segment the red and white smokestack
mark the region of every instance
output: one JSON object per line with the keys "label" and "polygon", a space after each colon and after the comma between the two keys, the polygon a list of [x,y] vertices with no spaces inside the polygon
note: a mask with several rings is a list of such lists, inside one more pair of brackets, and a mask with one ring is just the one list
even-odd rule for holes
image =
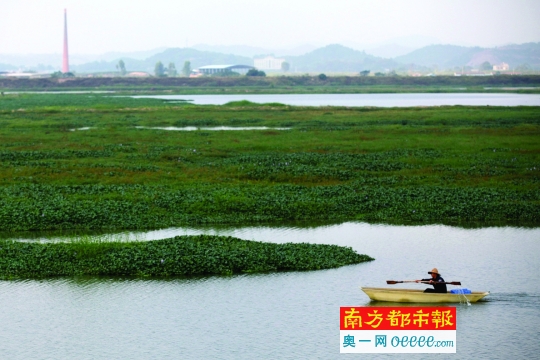
{"label": "red and white smokestack", "polygon": [[68,45],[67,24],[67,11],[68,10],[64,9],[64,38],[63,51],[63,55],[62,72],[64,73],[68,73],[69,71],[68,49]]}

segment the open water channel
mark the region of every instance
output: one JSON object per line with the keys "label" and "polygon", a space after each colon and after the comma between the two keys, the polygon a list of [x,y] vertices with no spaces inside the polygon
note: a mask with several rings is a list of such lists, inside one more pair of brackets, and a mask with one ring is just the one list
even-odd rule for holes
{"label": "open water channel", "polygon": [[279,103],[297,106],[320,106],[371,107],[404,107],[427,106],[453,106],[457,105],[466,106],[540,106],[540,94],[487,93],[406,93],[400,94],[386,93],[384,94],[263,94],[257,95],[253,94],[237,95],[149,95],[131,96],[135,98],[153,98],[174,101],[186,101],[198,105],[222,105],[229,102],[246,100],[256,103]]}
{"label": "open water channel", "polygon": [[[473,304],[457,304],[457,354],[440,355],[446,359],[537,359],[540,349],[540,228],[494,227],[468,229],[440,225],[418,226],[397,226],[360,223],[345,223],[337,225],[306,227],[255,227],[196,229],[177,228],[123,235],[145,241],[187,234],[217,234],[270,242],[306,242],[344,245],[374,257],[375,261],[331,270],[168,279],[68,278],[45,280],[0,281],[0,359],[253,359],[257,358],[282,359],[401,358],[405,355],[365,354],[339,355],[339,306],[385,305],[370,302],[359,286],[387,287],[385,280],[408,280],[428,277],[427,271],[436,266],[447,281],[461,281],[465,288],[492,292],[485,301]],[[431,358],[427,353],[406,356],[418,359]],[[48,242],[62,239],[51,235],[41,239]],[[422,284],[410,284],[405,287],[424,288]]]}

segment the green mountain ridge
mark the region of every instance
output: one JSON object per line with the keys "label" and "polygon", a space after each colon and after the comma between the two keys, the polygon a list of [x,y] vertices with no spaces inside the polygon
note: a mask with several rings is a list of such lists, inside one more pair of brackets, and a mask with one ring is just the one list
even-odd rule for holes
{"label": "green mountain ridge", "polygon": [[360,51],[337,44],[333,44],[318,49],[301,56],[289,57],[285,57],[290,63],[293,70],[299,72],[359,72],[365,70],[375,71],[395,68],[398,64],[394,60],[377,57],[368,54],[364,51]]}
{"label": "green mountain ridge", "polygon": [[[394,68],[398,65],[395,61],[370,55],[363,51],[359,51],[337,44],[333,44],[315,50],[300,56],[287,56],[283,57],[291,64],[291,70],[298,72],[359,72],[363,70],[381,70]],[[201,66],[217,64],[236,64],[253,65],[253,59],[248,57],[186,48],[171,48],[143,60],[127,58],[123,58],[127,71],[146,71],[152,73],[156,64],[159,60],[166,66],[171,62],[175,63],[177,70],[183,66],[184,61],[190,61],[193,69]],[[72,67],[76,72],[116,71],[116,65],[120,59],[112,61],[93,62]]]}
{"label": "green mountain ridge", "polygon": [[511,69],[527,63],[531,68],[540,69],[540,43],[526,43],[524,44],[515,44],[492,48],[472,47],[467,47],[451,45],[432,45],[413,51],[408,54],[394,58],[395,61],[402,64],[412,64],[429,67],[449,68],[467,66],[476,67],[487,60],[492,64],[499,64],[503,62],[509,64]]}
{"label": "green mountain ridge", "polygon": [[[177,70],[181,70],[185,61],[191,61],[191,68],[196,68],[202,66],[214,64],[240,64],[253,65],[253,60],[247,57],[230,54],[225,54],[205,51],[201,51],[189,48],[169,48],[160,53],[150,56],[144,60],[140,60],[129,58],[122,58],[128,72],[135,71],[144,71],[153,73],[155,65],[160,60],[166,68],[170,62],[175,63]],[[71,67],[77,72],[116,71],[116,65],[120,59],[106,62],[94,62]]]}
{"label": "green mountain ridge", "polygon": [[[290,71],[298,73],[357,73],[364,70],[368,70],[372,72],[391,70],[432,69],[453,69],[468,66],[476,67],[486,61],[492,64],[499,64],[503,62],[509,64],[511,69],[527,64],[530,69],[540,69],[540,42],[508,45],[494,48],[470,47],[451,45],[430,45],[413,51],[408,54],[390,59],[371,55],[365,51],[361,51],[337,44],[328,45],[299,56],[283,56],[290,64]],[[179,72],[185,61],[190,61],[192,69],[207,65],[239,64],[253,65],[253,58],[234,54],[228,54],[212,51],[204,51],[191,48],[170,48],[143,59],[136,59],[128,57],[120,57],[111,61],[97,61],[71,66],[72,71],[80,73],[103,72],[115,72],[119,60],[123,60],[127,71],[144,71],[153,74],[155,65],[160,60],[166,68],[172,61]],[[0,64],[0,71],[9,71],[19,68],[10,64]]]}

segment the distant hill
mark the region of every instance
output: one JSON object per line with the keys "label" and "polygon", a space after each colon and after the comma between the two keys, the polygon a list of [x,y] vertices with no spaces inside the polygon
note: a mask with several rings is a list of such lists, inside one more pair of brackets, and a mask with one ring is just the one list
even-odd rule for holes
{"label": "distant hill", "polygon": [[232,54],[251,58],[255,55],[259,54],[272,53],[268,50],[260,47],[249,46],[245,45],[216,45],[198,44],[192,47],[193,49],[206,52],[214,52],[226,54]]}
{"label": "distant hill", "polygon": [[523,64],[527,64],[536,69],[540,69],[540,42],[536,43],[527,43],[519,45],[509,45],[487,50],[503,61],[507,63],[512,67],[515,67]]}
{"label": "distant hill", "polygon": [[430,67],[435,65],[441,68],[449,68],[467,66],[477,66],[486,61],[492,64],[508,63],[512,69],[523,64],[528,64],[533,68],[540,69],[540,43],[527,43],[519,45],[510,45],[493,48],[469,47],[450,45],[430,45],[414,51],[408,54],[394,58],[395,61],[404,64],[413,64]]}
{"label": "distant hill", "polygon": [[141,60],[143,60],[158,53],[165,51],[168,48],[164,47],[161,47],[150,50],[141,51],[127,52],[109,52],[99,55],[99,60],[106,61],[113,61],[117,59],[126,58]]}
{"label": "distant hill", "polygon": [[191,62],[191,67],[194,68],[207,65],[226,64],[236,64],[253,65],[253,60],[249,57],[230,54],[225,54],[217,52],[201,51],[189,48],[170,48],[145,60],[148,63],[152,66],[152,70],[157,61],[161,61],[166,65],[170,62],[175,62],[178,68],[180,69],[186,60]]}
{"label": "distant hill", "polygon": [[358,72],[365,70],[377,71],[387,69],[392,69],[398,65],[395,61],[370,55],[363,51],[359,51],[337,44],[333,44],[315,50],[301,56],[293,56],[285,57],[287,61],[291,64],[291,70],[299,72]]}
{"label": "distant hill", "polygon": [[[0,63],[10,66],[15,69],[19,69],[39,71],[59,71],[62,64],[62,53],[38,54],[0,54]],[[115,66],[118,61],[117,59],[122,59],[126,58],[143,60],[157,53],[165,50],[167,48],[160,48],[152,50],[126,53],[114,52],[110,52],[99,55],[70,53],[69,62],[72,69],[76,68],[80,65],[91,63],[97,64],[115,61]],[[104,64],[96,66],[106,68],[105,71],[111,66]]]}
{"label": "distant hill", "polygon": [[429,67],[435,65],[443,68],[458,66],[463,66],[467,64],[475,53],[482,51],[482,49],[478,47],[473,48],[451,45],[430,45],[414,51],[408,54],[394,58],[395,61],[405,64],[412,64]]}
{"label": "distant hill", "polygon": [[[407,54],[411,52],[417,48],[406,47],[391,43],[393,44],[387,44],[381,45],[374,47],[366,47],[365,50],[368,54],[378,57],[387,58],[393,58]],[[361,46],[356,48],[362,48]]]}
{"label": "distant hill", "polygon": [[6,71],[13,71],[18,69],[14,66],[13,65],[0,63],[0,72]]}
{"label": "distant hill", "polygon": [[[291,65],[291,70],[299,72],[358,72],[365,70],[378,71],[395,68],[399,64],[392,60],[373,56],[362,51],[358,51],[338,44],[317,49],[301,56],[286,56],[285,58]],[[156,63],[160,61],[167,67],[170,62],[174,62],[178,71],[182,68],[184,61],[189,60],[193,69],[204,65],[221,64],[239,64],[252,65],[254,60],[250,57],[209,51],[203,51],[190,48],[171,48],[142,60],[127,58],[122,58],[128,71],[142,71],[153,72]],[[115,71],[120,58],[113,61],[107,61],[93,62],[72,67],[75,72],[94,72]]]}
{"label": "distant hill", "polygon": [[[430,45],[391,59],[380,57],[337,44],[330,45],[316,49],[302,55],[282,56],[291,64],[291,72],[332,73],[359,72],[365,70],[373,72],[388,70],[399,70],[415,68],[432,68],[436,66],[440,69],[452,69],[456,67],[470,66],[475,67],[486,61],[492,64],[508,63],[512,69],[527,63],[531,69],[540,69],[540,43],[527,43],[518,45],[510,45],[493,48],[469,47],[450,45]],[[119,60],[123,60],[128,71],[145,71],[153,74],[155,65],[159,60],[167,67],[171,62],[175,63],[177,70],[181,71],[185,60],[190,61],[192,69],[206,65],[227,64],[238,64],[253,65],[253,58],[249,56],[190,48],[170,48],[163,50],[157,49],[131,53],[109,53],[100,56],[101,61],[93,61],[98,56],[88,57],[75,55],[70,58],[71,70],[80,73],[105,72],[115,72]],[[60,63],[60,54],[32,55],[0,55],[0,71],[12,71],[21,67],[40,71],[58,69],[60,65],[52,67],[48,63]],[[245,54],[263,50],[261,47],[220,47],[225,51],[237,50]],[[43,61],[40,65],[37,61]]]}
{"label": "distant hill", "polygon": [[263,54],[272,54],[278,57],[281,57],[286,55],[293,56],[298,56],[317,49],[317,47],[312,45],[306,44],[290,48],[266,48],[242,45],[213,45],[199,44],[192,47],[197,50],[203,51],[207,51],[238,55],[242,56],[251,57],[259,56]]}
{"label": "distant hill", "polygon": [[[58,64],[58,68],[62,67],[61,66],[62,58],[62,54],[0,54],[0,63],[19,69],[35,70],[39,71],[44,70],[53,70],[54,68],[49,64]],[[70,62],[75,63],[77,54],[70,57]]]}
{"label": "distant hill", "polygon": [[252,65],[254,61],[250,58],[236,55],[219,53],[215,52],[201,51],[189,48],[171,48],[153,55],[143,60],[130,58],[119,58],[112,61],[105,61],[93,62],[71,67],[73,70],[79,72],[97,72],[116,71],[116,66],[120,59],[124,61],[127,71],[146,71],[152,73],[157,62],[160,61],[167,67],[169,63],[174,62],[178,71],[182,71],[181,70],[185,61],[191,61],[191,68],[195,68],[206,65],[219,64],[239,64]]}

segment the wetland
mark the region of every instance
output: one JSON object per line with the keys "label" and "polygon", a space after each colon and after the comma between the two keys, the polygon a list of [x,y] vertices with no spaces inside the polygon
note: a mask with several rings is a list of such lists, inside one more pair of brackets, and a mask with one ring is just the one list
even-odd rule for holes
{"label": "wetland", "polygon": [[540,108],[536,106],[454,106],[390,108],[325,106],[313,107],[243,101],[219,105],[199,105],[148,98],[137,99],[96,94],[6,94],[0,98],[0,266],[4,280],[0,281],[0,355],[12,359],[80,358],[90,359],[171,357],[245,359],[267,354],[277,358],[339,358],[337,323],[338,306],[372,304],[358,287],[383,285],[388,278],[417,278],[436,265],[448,281],[462,281],[467,288],[492,291],[484,303],[458,305],[457,353],[447,358],[533,358],[539,351],[537,331],[540,287],[525,274],[538,274],[540,243]]}
{"label": "wetland", "polygon": [[[249,224],[294,221],[358,221],[424,224],[456,224],[470,222],[536,225],[540,222],[540,119],[538,107],[466,107],[462,106],[399,108],[296,107],[279,104],[234,103],[222,106],[175,104],[159,99],[135,99],[83,94],[41,95],[17,94],[0,97],[0,227],[5,231],[132,229],[152,229],[199,224]],[[269,128],[238,131],[169,131],[161,128],[221,128]]]}

